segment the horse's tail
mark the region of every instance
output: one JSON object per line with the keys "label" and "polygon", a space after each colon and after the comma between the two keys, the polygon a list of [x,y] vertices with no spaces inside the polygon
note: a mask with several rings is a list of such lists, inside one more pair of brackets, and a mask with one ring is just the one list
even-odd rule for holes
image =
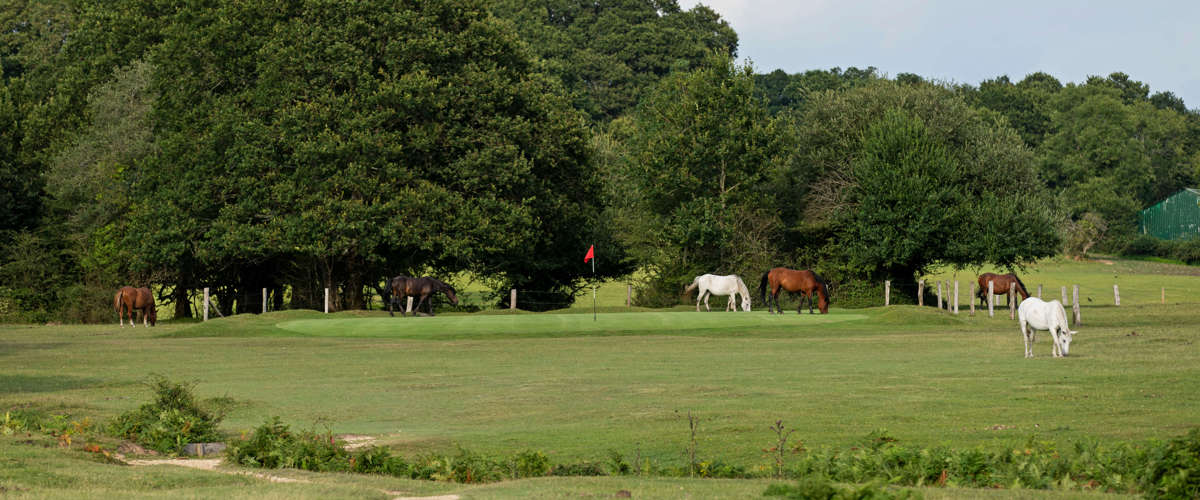
{"label": "horse's tail", "polygon": [[766,301],[766,291],[770,272],[768,269],[763,275],[760,282],[759,293],[761,301]]}
{"label": "horse's tail", "polygon": [[698,287],[699,276],[694,278],[692,283],[686,287],[685,286],[684,295],[689,294]]}
{"label": "horse's tail", "polygon": [[1023,283],[1014,272],[1012,275],[1018,286],[1021,293],[1024,297],[1022,298],[1028,298],[1029,296],[1027,289]]}
{"label": "horse's tail", "polygon": [[121,311],[121,303],[123,294],[123,290],[118,290],[114,297],[114,310],[119,314]]}

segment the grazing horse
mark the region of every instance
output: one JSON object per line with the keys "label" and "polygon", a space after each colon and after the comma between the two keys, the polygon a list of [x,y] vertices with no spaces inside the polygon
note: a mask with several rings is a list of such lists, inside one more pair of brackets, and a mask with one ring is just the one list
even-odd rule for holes
{"label": "grazing horse", "polygon": [[123,286],[114,297],[114,308],[118,315],[123,328],[126,315],[128,317],[131,327],[136,327],[133,310],[140,310],[144,325],[155,326],[156,322],[156,305],[151,290],[145,287],[136,289],[131,286]]}
{"label": "grazing horse", "polygon": [[[391,297],[389,304],[389,314],[394,316],[394,308],[401,300],[410,296],[419,297],[418,302],[414,308],[414,313],[419,313],[420,306],[428,301],[427,308],[430,316],[433,316],[431,295],[435,293],[443,293],[455,305],[459,304],[455,289],[451,286],[437,279],[430,277],[415,278],[403,276],[397,276],[390,281]],[[401,305],[402,317],[406,312],[405,307]]]}
{"label": "grazing horse", "polygon": [[[775,310],[782,314],[778,298],[782,289],[792,293],[802,293],[807,300],[812,315],[812,294],[816,293],[818,297],[818,308],[822,314],[828,313],[829,297],[828,286],[824,279],[811,270],[794,270],[781,267],[777,267],[765,273],[761,279],[760,288],[760,294],[767,303],[769,314]],[[801,314],[803,302],[798,305],[797,312]],[[766,294],[768,284],[770,288],[770,295],[769,300]]]}
{"label": "grazing horse", "polygon": [[710,274],[705,274],[694,278],[693,282],[685,288],[685,295],[693,290],[699,288],[696,309],[698,313],[700,303],[703,298],[706,310],[710,312],[708,298],[713,295],[725,295],[729,296],[726,311],[732,310],[737,311],[735,300],[736,294],[741,294],[742,298],[741,304],[744,311],[751,311],[751,300],[748,288],[740,277],[736,275],[721,276]]}
{"label": "grazing horse", "polygon": [[979,288],[976,294],[979,299],[982,306],[987,306],[987,290],[989,280],[993,282],[994,292],[997,295],[1004,295],[1006,298],[1006,307],[1008,303],[1008,295],[1010,288],[1015,289],[1016,293],[1020,294],[1023,300],[1030,296],[1021,280],[1015,274],[1011,273],[1002,275],[991,273],[984,273],[979,276],[977,280]]}
{"label": "grazing horse", "polygon": [[1069,330],[1067,316],[1063,306],[1057,299],[1046,302],[1033,296],[1021,302],[1018,310],[1020,327],[1024,338],[1026,358],[1033,358],[1033,351],[1034,335],[1036,330],[1048,330],[1052,336],[1053,342],[1052,357],[1064,357],[1068,355],[1069,349],[1073,334],[1078,332]]}

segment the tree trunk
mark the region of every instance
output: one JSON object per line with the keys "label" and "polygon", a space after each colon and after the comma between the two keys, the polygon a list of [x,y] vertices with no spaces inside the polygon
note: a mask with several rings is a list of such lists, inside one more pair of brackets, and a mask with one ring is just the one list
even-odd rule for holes
{"label": "tree trunk", "polygon": [[174,302],[174,318],[192,318],[192,313],[189,294],[187,289],[181,284],[177,284],[172,292],[172,299]]}

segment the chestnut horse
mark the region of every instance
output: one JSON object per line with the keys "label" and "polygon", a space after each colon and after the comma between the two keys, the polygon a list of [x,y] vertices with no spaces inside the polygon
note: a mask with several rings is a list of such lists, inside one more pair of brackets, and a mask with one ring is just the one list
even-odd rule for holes
{"label": "chestnut horse", "polygon": [[1011,273],[1002,275],[991,273],[983,273],[978,277],[977,281],[979,288],[976,295],[980,299],[982,307],[987,305],[987,299],[988,281],[993,282],[994,292],[997,296],[1002,295],[1006,296],[1006,307],[1008,303],[1008,295],[1010,288],[1015,289],[1016,293],[1020,294],[1023,300],[1030,296],[1021,280],[1015,274]]}
{"label": "chestnut horse", "polygon": [[[801,293],[807,301],[812,315],[812,293],[816,293],[818,297],[818,308],[822,314],[828,313],[829,297],[828,287],[824,279],[811,270],[794,270],[781,267],[777,267],[765,273],[761,279],[760,288],[760,295],[767,304],[769,314],[775,310],[782,314],[778,299],[781,290],[786,290],[792,293]],[[765,295],[768,284],[770,288],[770,299]],[[801,314],[803,301],[798,305],[797,312]]]}
{"label": "chestnut horse", "polygon": [[131,286],[123,286],[114,297],[114,308],[118,314],[122,328],[126,315],[129,319],[130,325],[136,327],[133,310],[140,310],[144,325],[155,326],[156,322],[156,306],[152,292],[149,288],[135,288]]}
{"label": "chestnut horse", "polygon": [[401,300],[411,296],[420,298],[414,308],[414,313],[419,313],[420,306],[428,301],[428,307],[429,315],[433,316],[431,295],[435,293],[443,293],[455,305],[459,304],[455,289],[451,286],[441,281],[431,277],[414,278],[403,276],[397,276],[390,281],[391,298],[389,304],[389,314],[394,317],[394,308],[398,303],[403,317],[407,312]]}

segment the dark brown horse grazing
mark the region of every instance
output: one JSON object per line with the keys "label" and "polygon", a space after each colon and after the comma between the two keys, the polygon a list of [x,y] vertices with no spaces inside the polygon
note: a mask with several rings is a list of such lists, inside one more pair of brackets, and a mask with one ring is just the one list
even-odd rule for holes
{"label": "dark brown horse grazing", "polygon": [[[767,304],[769,314],[775,310],[782,314],[778,299],[781,290],[786,290],[792,293],[801,293],[807,301],[812,315],[812,293],[816,293],[818,297],[818,308],[822,314],[828,313],[829,297],[828,287],[824,279],[811,270],[794,270],[781,267],[777,267],[765,273],[761,279],[760,288],[760,295]],[[770,300],[766,295],[768,284],[770,288]],[[802,312],[802,302],[797,309],[798,314]]]}
{"label": "dark brown horse grazing", "polygon": [[428,303],[427,307],[429,315],[433,316],[431,295],[435,293],[444,293],[453,305],[458,305],[455,288],[437,279],[430,277],[415,278],[403,276],[397,276],[390,281],[391,298],[389,304],[389,314],[393,316],[396,305],[400,304],[402,316],[406,313],[405,305],[400,301],[410,296],[419,297],[418,302],[414,308],[414,313],[418,313],[422,304]]}
{"label": "dark brown horse grazing", "polygon": [[124,318],[128,317],[131,326],[136,326],[133,311],[137,310],[141,312],[144,325],[154,326],[156,322],[156,306],[152,292],[149,288],[135,288],[131,286],[123,286],[114,297],[114,308],[118,314],[122,328],[124,324]]}
{"label": "dark brown horse grazing", "polygon": [[980,300],[982,306],[987,306],[987,299],[988,281],[993,282],[993,290],[996,295],[1004,295],[1006,298],[1006,306],[1008,302],[1007,298],[1010,288],[1015,288],[1016,293],[1020,294],[1023,300],[1030,296],[1021,280],[1015,274],[1011,273],[1002,275],[991,273],[984,273],[979,276],[977,281],[979,288],[976,295]]}

